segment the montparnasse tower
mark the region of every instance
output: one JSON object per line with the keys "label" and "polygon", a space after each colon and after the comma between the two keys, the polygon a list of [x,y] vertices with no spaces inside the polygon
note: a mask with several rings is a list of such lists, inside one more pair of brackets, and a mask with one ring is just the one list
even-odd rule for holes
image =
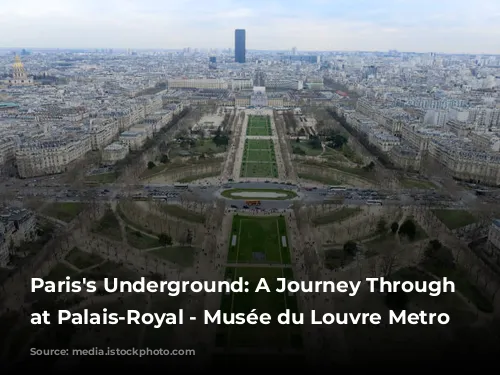
{"label": "montparnasse tower", "polygon": [[8,83],[13,86],[18,86],[33,85],[33,79],[29,78],[26,72],[23,64],[21,61],[20,57],[16,54],[14,65],[13,63],[12,70],[12,79],[9,80]]}

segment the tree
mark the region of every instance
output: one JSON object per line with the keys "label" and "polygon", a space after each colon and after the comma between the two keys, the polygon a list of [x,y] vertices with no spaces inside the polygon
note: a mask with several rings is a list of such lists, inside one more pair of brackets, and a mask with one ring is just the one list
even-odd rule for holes
{"label": "tree", "polygon": [[373,161],[371,161],[371,162],[362,168],[366,171],[372,171],[375,167],[375,165]]}
{"label": "tree", "polygon": [[393,222],[391,225],[391,230],[393,234],[397,233],[397,232],[399,228],[399,224],[397,222]]}
{"label": "tree", "polygon": [[455,269],[455,260],[453,254],[450,249],[444,247],[439,240],[435,239],[429,242],[426,249],[424,253],[425,257],[424,262],[434,267],[442,269]]}
{"label": "tree", "polygon": [[298,136],[295,141],[297,142],[295,143],[300,143],[300,139]]}
{"label": "tree", "polygon": [[377,226],[377,232],[382,233],[386,231],[387,229],[386,230],[387,223],[384,218],[382,218],[378,221]]}
{"label": "tree", "polygon": [[310,136],[309,142],[308,142],[310,146],[314,149],[320,149],[322,148],[322,144],[321,141],[318,136]]}
{"label": "tree", "polygon": [[399,229],[399,234],[407,236],[409,240],[414,240],[416,236],[416,226],[413,220],[411,219],[407,219],[401,226]]}
{"label": "tree", "polygon": [[170,235],[163,233],[158,236],[158,240],[161,246],[168,246],[172,245],[172,238]]}
{"label": "tree", "polygon": [[328,146],[334,149],[341,149],[347,142],[348,141],[347,138],[340,134],[334,134],[328,137],[327,136]]}
{"label": "tree", "polygon": [[149,161],[147,165],[147,168],[151,170],[152,169],[156,166],[154,162],[150,161]]}
{"label": "tree", "polygon": [[186,235],[186,239],[185,243],[189,246],[193,245],[192,244],[193,238],[193,232],[189,229],[188,228]]}
{"label": "tree", "polygon": [[169,162],[169,158],[168,155],[164,154],[163,153],[160,159],[160,162],[164,164],[168,163]]}
{"label": "tree", "polygon": [[353,256],[357,253],[358,249],[356,242],[350,240],[346,242],[343,247],[344,252],[345,252],[350,255]]}

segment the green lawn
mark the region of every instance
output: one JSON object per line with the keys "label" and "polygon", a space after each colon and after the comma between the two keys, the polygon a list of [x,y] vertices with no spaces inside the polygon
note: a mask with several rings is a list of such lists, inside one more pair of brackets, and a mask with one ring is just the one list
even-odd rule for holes
{"label": "green lawn", "polygon": [[315,226],[324,225],[336,222],[342,221],[362,211],[359,207],[342,207],[341,209],[333,211],[329,213],[315,217],[312,221]]}
{"label": "green lawn", "polygon": [[[236,215],[233,220],[232,229],[229,241],[230,246],[228,256],[228,262],[237,263],[263,263],[290,264],[290,252],[288,246],[286,223],[285,219],[281,216],[259,217],[249,217]],[[283,236],[286,242],[283,244]]]}
{"label": "green lawn", "polygon": [[330,178],[322,176],[310,174],[298,173],[298,177],[301,179],[321,183],[325,185],[340,186],[340,185],[344,186],[348,186],[346,184]]}
{"label": "green lawn", "polygon": [[[292,199],[297,197],[296,193],[292,191],[279,189],[230,189],[222,192],[221,195],[227,198],[239,200],[253,200],[251,199],[260,200],[287,200]],[[280,194],[286,196],[274,197],[259,197],[258,194],[252,197],[252,193],[273,193]],[[236,195],[239,193],[245,193],[245,195]]]}
{"label": "green lawn", "polygon": [[245,142],[245,146],[243,154],[240,177],[263,177],[278,178],[278,172],[274,148],[273,140],[259,140],[247,139]]}
{"label": "green lawn", "polygon": [[115,182],[117,177],[116,173],[112,172],[111,173],[107,173],[92,175],[90,175],[85,178],[85,182],[89,183],[102,184],[106,184],[113,183]]}
{"label": "green lawn", "polygon": [[73,276],[77,274],[78,272],[66,265],[62,263],[57,263],[51,270],[48,275],[43,279],[46,281],[63,281],[68,276],[72,277]]}
{"label": "green lawn", "polygon": [[94,225],[93,231],[100,234],[105,236],[115,241],[122,241],[122,236],[119,222],[113,211],[110,208],[104,215],[99,222]]}
{"label": "green lawn", "polygon": [[178,179],[178,182],[181,183],[188,183],[199,180],[207,178],[216,177],[220,176],[220,170],[219,172],[215,172],[205,173],[187,177],[182,178]]}
{"label": "green lawn", "polygon": [[164,212],[169,215],[188,221],[196,223],[205,223],[205,215],[191,211],[184,208],[178,205],[173,205],[165,204],[161,206],[161,207]]}
{"label": "green lawn", "polygon": [[354,256],[346,252],[342,249],[329,249],[324,251],[325,257],[325,266],[331,270],[341,268],[347,266],[355,260]]}
{"label": "green lawn", "polygon": [[431,210],[434,214],[448,229],[452,230],[463,227],[476,222],[477,220],[471,213],[465,210],[456,210],[440,209]]}
{"label": "green lawn", "polygon": [[271,162],[271,163],[275,161],[274,158],[274,154],[269,150],[247,150],[246,155],[246,161],[249,162],[267,162],[265,163]]}
{"label": "green lawn", "polygon": [[[428,272],[433,274],[440,278],[446,277],[455,283],[456,291],[458,291],[481,311],[488,313],[493,313],[494,308],[489,299],[485,297],[479,288],[470,281],[470,276],[467,275],[466,272],[458,268],[452,268],[436,264],[430,261],[424,261],[422,264],[423,268]],[[451,249],[447,251],[451,253]]]}
{"label": "green lawn", "polygon": [[413,179],[406,178],[400,180],[401,187],[405,188],[406,189],[436,189],[436,187],[433,183],[429,181]]}
{"label": "green lawn", "polygon": [[155,175],[165,170],[168,166],[168,164],[160,164],[150,169],[146,169],[140,176],[141,179],[143,179],[153,176],[151,175]]}
{"label": "green lawn", "polygon": [[[248,313],[255,308],[258,313],[269,313],[273,319],[269,325],[251,325],[247,324],[241,325],[219,326],[216,340],[218,346],[233,348],[281,348],[300,347],[302,343],[301,337],[300,326],[292,325],[282,325],[277,322],[277,315],[288,309],[293,313],[298,313],[296,296],[292,294],[275,292],[280,285],[276,278],[285,278],[293,281],[292,269],[239,267],[240,268],[227,268],[224,280],[235,280],[240,277],[249,282],[247,293],[223,293],[221,301],[221,311],[227,313]],[[265,278],[271,292],[261,291],[255,292],[256,286],[261,278]]]}
{"label": "green lawn", "polygon": [[195,253],[200,250],[190,247],[172,246],[174,247],[167,247],[160,249],[149,251],[148,253],[152,254],[162,259],[169,261],[178,265],[182,267],[189,267],[193,266]]}
{"label": "green lawn", "polygon": [[323,151],[322,148],[316,149],[317,148],[312,148],[307,141],[303,141],[298,143],[294,140],[293,140],[291,141],[290,141],[292,148],[293,153],[295,154],[309,156],[316,156],[320,155]]}
{"label": "green lawn", "polygon": [[85,209],[86,205],[85,203],[77,202],[56,202],[48,204],[42,211],[42,213],[47,216],[53,217],[59,220],[66,222],[70,222],[80,213]]}
{"label": "green lawn", "polygon": [[160,245],[157,237],[152,237],[140,232],[141,231],[136,231],[130,228],[131,227],[126,227],[127,243],[132,246],[138,249],[148,249],[161,246]]}
{"label": "green lawn", "polygon": [[186,150],[192,153],[193,154],[201,154],[205,153],[210,154],[216,153],[225,152],[226,148],[225,146],[221,147],[219,147],[214,143],[212,139],[198,139],[195,145]]}
{"label": "green lawn", "polygon": [[98,264],[102,262],[103,258],[99,255],[83,251],[75,247],[66,256],[65,260],[81,270]]}
{"label": "green lawn", "polygon": [[271,123],[270,118],[267,116],[249,116],[248,123],[247,132],[246,136],[272,136]]}
{"label": "green lawn", "polygon": [[325,162],[323,163],[312,160],[306,160],[301,163],[303,165],[309,165],[314,167],[321,168],[325,171],[331,170],[332,173],[341,174],[346,174],[348,178],[349,175],[357,177],[364,179],[368,183],[373,183],[375,180],[375,175],[373,171],[367,171],[360,167],[347,167],[339,164],[332,161]]}

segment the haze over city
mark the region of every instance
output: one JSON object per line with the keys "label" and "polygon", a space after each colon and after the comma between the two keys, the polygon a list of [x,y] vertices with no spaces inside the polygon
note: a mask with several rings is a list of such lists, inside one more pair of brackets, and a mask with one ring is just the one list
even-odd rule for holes
{"label": "haze over city", "polygon": [[272,1],[225,0],[212,2],[196,0],[88,0],[45,0],[42,7],[37,0],[5,0],[0,9],[0,47],[52,48],[128,48],[139,49],[162,48],[168,49],[195,48],[229,48],[232,44],[234,28],[247,28],[247,50],[284,50],[295,46],[301,50],[360,50],[369,51],[394,49],[404,51],[458,53],[500,53],[499,37],[500,2],[492,0],[478,0],[473,2],[462,0],[388,0],[372,1],[368,0],[350,1],[346,0]]}

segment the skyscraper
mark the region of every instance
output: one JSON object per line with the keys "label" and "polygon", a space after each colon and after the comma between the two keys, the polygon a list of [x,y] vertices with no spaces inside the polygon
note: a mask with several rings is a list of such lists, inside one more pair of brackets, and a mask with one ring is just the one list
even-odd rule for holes
{"label": "skyscraper", "polygon": [[240,63],[245,63],[246,59],[246,31],[243,29],[236,29],[235,32],[235,62]]}
{"label": "skyscraper", "polygon": [[217,60],[215,56],[210,56],[209,59],[209,69],[217,69]]}

